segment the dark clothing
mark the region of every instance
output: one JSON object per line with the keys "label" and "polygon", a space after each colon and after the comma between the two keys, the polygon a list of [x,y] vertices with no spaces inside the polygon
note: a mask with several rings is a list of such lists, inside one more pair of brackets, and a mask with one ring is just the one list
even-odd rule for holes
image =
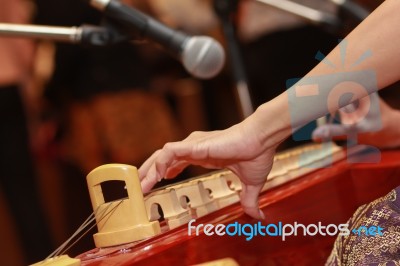
{"label": "dark clothing", "polygon": [[10,207],[10,211],[13,217],[19,232],[19,236],[29,263],[37,262],[44,259],[51,253],[53,248],[39,198],[34,167],[32,161],[28,139],[28,131],[24,108],[18,86],[7,86],[5,87],[0,87],[0,139],[0,176],[1,188]]}

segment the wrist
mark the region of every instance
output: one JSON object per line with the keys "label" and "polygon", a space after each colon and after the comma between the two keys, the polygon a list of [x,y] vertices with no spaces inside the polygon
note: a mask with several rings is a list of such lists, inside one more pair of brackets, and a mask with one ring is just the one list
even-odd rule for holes
{"label": "wrist", "polygon": [[286,93],[284,93],[272,100],[258,107],[256,111],[249,117],[243,122],[252,124],[249,128],[254,128],[258,134],[258,138],[261,144],[266,148],[275,148],[284,140],[291,135],[292,131]]}

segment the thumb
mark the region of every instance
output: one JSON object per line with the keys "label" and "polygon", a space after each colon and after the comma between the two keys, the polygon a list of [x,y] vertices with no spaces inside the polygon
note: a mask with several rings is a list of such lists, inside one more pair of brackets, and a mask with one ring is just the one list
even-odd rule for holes
{"label": "thumb", "polygon": [[263,186],[263,184],[255,185],[250,185],[244,184],[242,181],[242,190],[240,196],[241,204],[245,213],[254,218],[264,220],[265,218],[265,214],[260,210],[258,201],[258,197],[261,190]]}

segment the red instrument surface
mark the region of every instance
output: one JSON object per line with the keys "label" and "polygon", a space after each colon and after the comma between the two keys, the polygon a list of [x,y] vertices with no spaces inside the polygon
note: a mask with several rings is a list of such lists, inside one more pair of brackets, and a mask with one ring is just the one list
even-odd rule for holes
{"label": "red instrument surface", "polygon": [[[147,240],[116,247],[101,249],[95,249],[78,256],[82,261],[82,265],[191,265],[228,257],[235,259],[241,265],[249,266],[256,265],[323,265],[331,250],[335,237],[325,236],[290,236],[284,242],[280,237],[264,236],[257,236],[247,242],[245,236],[206,236],[202,231],[199,236],[188,235],[188,226],[184,225]],[[320,169],[263,193],[260,198],[260,205],[267,217],[266,223],[291,223],[298,222],[306,225],[320,222],[325,225],[345,223],[358,206],[384,195],[400,184],[400,151],[383,151],[380,164],[350,164],[343,160],[328,168]],[[239,203],[236,203],[196,220],[195,225],[202,223],[225,224],[236,222],[253,224],[258,222],[244,214]]]}

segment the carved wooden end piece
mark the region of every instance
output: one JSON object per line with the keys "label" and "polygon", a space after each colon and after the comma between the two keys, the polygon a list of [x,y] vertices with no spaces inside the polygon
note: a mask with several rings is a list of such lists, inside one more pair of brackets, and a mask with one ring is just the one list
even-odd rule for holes
{"label": "carved wooden end piece", "polygon": [[[118,164],[107,164],[99,167],[90,172],[87,177],[87,181],[92,204],[99,232],[94,235],[94,242],[97,247],[106,247],[124,244],[140,240],[154,236],[161,232],[160,226],[158,221],[149,221],[145,207],[141,187],[136,168],[130,165]],[[105,202],[101,184],[108,181],[124,181],[128,197],[117,201]]]}

